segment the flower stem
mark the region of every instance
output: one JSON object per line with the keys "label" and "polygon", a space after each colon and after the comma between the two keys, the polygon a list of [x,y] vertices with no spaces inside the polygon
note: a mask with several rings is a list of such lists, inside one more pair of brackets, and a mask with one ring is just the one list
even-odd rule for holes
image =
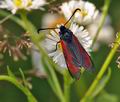
{"label": "flower stem", "polygon": [[21,16],[26,26],[25,30],[29,31],[30,35],[31,38],[33,42],[37,47],[39,52],[43,55],[44,55],[44,58],[46,58],[48,62],[47,65],[48,63],[49,69],[49,70],[51,74],[50,74],[52,78],[52,82],[53,80],[57,93],[56,91],[57,95],[61,101],[62,102],[66,102],[62,92],[62,90],[60,86],[59,82],[54,70],[51,65],[52,63],[46,53],[43,49],[43,47],[42,49],[39,43],[38,37],[36,36],[38,36],[37,31],[37,30],[33,24],[27,19],[27,15],[23,12],[22,11]]}
{"label": "flower stem", "polygon": [[0,25],[4,23],[6,21],[12,16],[14,15],[11,15],[13,14],[9,15],[5,17],[1,20],[0,21]]}
{"label": "flower stem", "polygon": [[70,93],[71,81],[69,78],[70,76],[69,77],[67,72],[65,72],[64,75],[64,94],[66,101],[66,102],[70,102]]}
{"label": "flower stem", "polygon": [[17,17],[12,14],[9,13],[3,10],[0,10],[0,16],[4,17],[6,18],[2,20],[4,21],[0,21],[0,24],[9,19],[10,19],[15,22],[22,27],[25,28],[25,26],[23,22],[21,21],[23,20],[21,20]]}
{"label": "flower stem", "polygon": [[13,84],[17,87],[27,96],[28,100],[28,102],[37,102],[37,100],[35,98],[27,88],[25,87],[15,79],[9,76],[4,75],[0,75],[0,80],[1,80],[5,81],[3,80],[11,82]]}
{"label": "flower stem", "polygon": [[65,95],[66,102],[70,102],[70,85],[67,85],[65,82],[64,84],[64,97]]}
{"label": "flower stem", "polygon": [[105,21],[105,19],[107,15],[110,4],[110,0],[105,0],[105,3],[103,9],[103,13],[99,24],[98,29],[93,40],[91,47],[92,48],[98,37],[103,26]]}
{"label": "flower stem", "polygon": [[114,44],[114,45],[110,52],[103,65],[101,68],[101,69],[94,80],[92,84],[88,90],[83,98],[80,102],[86,102],[86,99],[89,98],[94,91],[97,85],[101,79],[103,75],[107,69],[112,59],[115,54],[115,53],[118,48],[120,44],[120,32],[119,32]]}
{"label": "flower stem", "polygon": [[56,87],[57,95],[60,99],[61,101],[62,102],[66,102],[61,89],[60,86],[59,82],[58,81],[57,77],[54,70],[50,65],[50,62],[49,61],[45,63],[50,66],[47,67],[49,67],[49,71],[50,71],[53,82],[54,86],[55,89]]}

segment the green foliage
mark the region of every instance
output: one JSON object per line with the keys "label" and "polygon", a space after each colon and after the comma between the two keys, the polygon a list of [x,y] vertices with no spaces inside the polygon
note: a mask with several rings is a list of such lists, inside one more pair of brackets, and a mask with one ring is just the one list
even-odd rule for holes
{"label": "green foliage", "polygon": [[91,98],[95,98],[104,88],[108,82],[110,78],[111,74],[111,69],[109,67],[107,74],[108,75],[103,76],[103,77],[99,82],[99,83],[96,87],[96,88],[92,94]]}
{"label": "green foliage", "polygon": [[116,95],[107,93],[106,91],[102,91],[99,96],[94,100],[97,102],[119,102],[118,97]]}
{"label": "green foliage", "polygon": [[[51,89],[54,93],[60,102],[71,102],[71,96],[73,100],[83,102],[119,102],[119,97],[117,96],[120,92],[118,93],[113,91],[113,92],[114,93],[112,94],[107,93],[112,90],[110,88],[116,89],[114,87],[115,84],[119,91],[119,87],[120,83],[107,83],[110,82],[110,77],[112,81],[113,73],[115,73],[114,76],[117,73],[120,75],[117,70],[113,67],[109,68],[110,64],[114,58],[115,55],[120,43],[120,31],[118,34],[114,42],[115,42],[110,52],[106,58],[105,61],[100,62],[100,57],[102,56],[101,54],[97,56],[97,61],[103,64],[99,71],[97,75],[94,74],[95,78],[90,78],[95,80],[93,82],[87,81],[89,82],[85,82],[85,81],[90,79],[88,74],[88,78],[81,76],[82,78],[80,79],[82,84],[81,84],[77,81],[71,78],[68,72],[69,71],[63,70],[65,71],[61,72],[57,69],[58,67],[48,56],[47,54],[40,44],[42,40],[43,40],[45,36],[44,33],[40,32],[40,34],[37,34],[37,30],[36,26],[31,20],[29,16],[33,16],[33,20],[34,18],[34,16],[26,13],[26,12],[23,11],[21,12],[16,16],[17,15],[12,15],[8,12],[4,10],[0,10],[0,17],[4,18],[0,21],[0,24],[2,24],[6,21],[10,19],[13,23],[14,22],[22,28],[25,32],[29,32],[30,33],[30,37],[32,42],[37,48],[38,53],[41,55],[41,61],[47,75],[47,77],[46,79],[41,81],[41,80],[37,79],[41,82],[47,80],[46,87],[51,87]],[[29,89],[29,84],[31,85],[26,79],[24,74],[24,70],[20,69],[19,68],[19,72],[22,78],[21,80],[23,83],[20,82],[14,72],[11,71],[9,67],[7,67],[7,71],[8,75],[0,75],[0,81],[7,81],[11,83],[17,87],[23,94],[25,94],[28,100],[28,102],[40,102],[40,100],[37,100],[33,95],[33,94],[38,97],[39,95],[39,93],[32,93]],[[111,0],[105,0],[105,3],[103,7],[103,14],[100,21],[99,27],[98,29],[95,37],[93,43],[93,45],[96,41],[100,31],[102,28],[105,21],[105,19],[108,13],[108,9],[110,5]],[[75,88],[77,86],[76,90],[77,89],[82,89],[76,91],[70,90],[73,88],[73,84]],[[44,90],[46,89],[42,89],[42,92],[44,92],[44,94],[47,94],[47,88],[45,93]],[[102,53],[104,53],[105,49],[103,51],[101,48]],[[16,70],[18,70],[18,68],[12,68]],[[14,63],[10,64],[14,66]],[[114,66],[114,63],[112,63],[112,66]],[[106,74],[106,72],[108,68],[108,72]],[[99,65],[96,69],[98,70]],[[49,96],[47,100],[49,101]],[[84,91],[86,91],[87,90],[86,94]],[[60,73],[60,77],[59,75],[58,73]],[[37,81],[34,83],[38,83]],[[106,87],[108,87],[107,89],[106,91]],[[1,91],[0,94],[2,94]],[[115,93],[116,93],[118,94],[116,95]],[[43,96],[39,97],[42,98],[42,97]],[[112,71],[112,76],[111,74]],[[88,87],[89,85],[89,89]]]}
{"label": "green foliage", "polygon": [[[7,81],[11,83],[17,87],[19,89],[27,96],[28,102],[37,102],[37,101],[33,95],[32,94],[27,87],[25,87],[22,83],[21,84],[18,80],[9,68],[8,66],[7,70],[8,68],[8,75],[10,76],[4,75],[0,75],[0,80]],[[23,72],[21,71],[23,70],[20,70],[22,74],[22,76],[24,76]],[[25,78],[22,80],[26,81]]]}

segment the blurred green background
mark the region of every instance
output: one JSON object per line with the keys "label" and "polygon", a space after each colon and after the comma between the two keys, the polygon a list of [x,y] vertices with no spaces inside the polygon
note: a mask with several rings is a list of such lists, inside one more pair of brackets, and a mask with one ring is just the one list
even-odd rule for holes
{"label": "blurred green background", "polygon": [[[82,75],[80,80],[73,83],[71,89],[71,102],[79,102],[80,99],[84,94],[88,88],[91,84],[92,81],[95,77],[100,68],[108,54],[110,50],[110,46],[109,48],[108,45],[104,44],[102,44],[100,48],[97,52],[93,53],[93,58],[96,68],[96,70],[94,74],[89,74],[91,73],[86,72]],[[31,91],[33,94],[38,100],[38,102],[57,102],[59,101],[55,94],[53,92],[46,79],[44,78],[45,79],[34,77],[32,77],[31,83],[33,88],[32,89]],[[118,102],[120,102],[120,73],[120,69],[117,68],[116,60],[119,55],[120,57],[120,53],[116,53],[116,55],[112,61],[112,62],[110,65],[110,66],[112,70],[112,74],[110,79],[105,89],[107,93],[112,94],[113,100],[109,100],[109,95],[103,96],[101,97],[103,98],[99,99],[98,98],[99,102],[103,102],[101,99],[107,97],[105,102],[117,102],[114,100],[115,96],[119,98]],[[27,102],[26,96],[23,94],[20,90],[10,83],[4,81],[0,81],[0,102]],[[18,68],[20,68],[24,71],[34,68],[33,67],[30,55],[26,56],[29,58],[26,61],[22,60],[15,62],[13,60],[6,52],[3,59],[0,59],[3,63],[0,67],[0,73],[3,74],[7,73],[6,68],[7,65],[9,65],[11,69],[14,73],[18,73]],[[111,0],[111,4],[109,10],[109,14],[111,18],[112,25],[116,32],[120,31],[120,0]],[[32,11],[34,12],[30,12],[28,16],[38,29],[40,26],[41,19],[42,15],[46,12],[37,11]],[[22,32],[24,32],[20,27],[10,20],[7,20],[3,25],[4,27],[8,29],[12,32],[16,34],[18,34]],[[100,11],[103,6],[104,2],[104,0],[89,0],[89,1],[94,3]],[[63,80],[59,74],[58,72],[57,74],[61,81],[61,86],[63,81]],[[0,17],[1,20],[3,18],[1,17]]]}

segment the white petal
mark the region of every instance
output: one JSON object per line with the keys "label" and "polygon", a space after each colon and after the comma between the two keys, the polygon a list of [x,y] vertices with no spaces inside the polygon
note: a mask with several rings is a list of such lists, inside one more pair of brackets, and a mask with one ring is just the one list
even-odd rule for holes
{"label": "white petal", "polygon": [[43,9],[40,7],[46,4],[46,1],[44,0],[33,0],[32,5],[31,4],[30,9]]}
{"label": "white petal", "polygon": [[81,10],[81,12],[79,12],[79,11],[75,13],[74,20],[72,20],[83,25],[85,25],[89,24],[94,21],[97,16],[98,12],[98,9],[97,11],[95,5],[89,2],[88,2],[81,0],[77,1],[73,0],[72,1],[66,2],[61,5],[63,6],[60,6],[61,9],[64,15],[67,20],[71,17],[72,13],[76,10],[74,9],[80,8]]}
{"label": "white petal", "polygon": [[21,2],[21,6],[20,4],[19,6],[15,4],[13,0],[7,0],[3,1],[0,1],[0,8],[8,9],[9,10],[14,14],[15,14],[17,10],[22,9],[24,9],[30,11],[32,9],[43,9],[42,6],[46,4],[46,1],[44,0],[31,0],[31,1],[31,5],[29,5],[30,0],[29,2],[29,0],[23,0],[19,1]]}

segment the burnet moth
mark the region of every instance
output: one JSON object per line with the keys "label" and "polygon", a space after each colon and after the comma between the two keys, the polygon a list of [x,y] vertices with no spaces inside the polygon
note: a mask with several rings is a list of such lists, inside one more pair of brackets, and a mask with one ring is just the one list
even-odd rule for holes
{"label": "burnet moth", "polygon": [[70,74],[73,78],[78,79],[80,78],[80,71],[82,67],[86,69],[91,71],[94,70],[94,66],[92,61],[89,55],[80,43],[77,38],[73,33],[72,31],[65,27],[65,26],[71,19],[77,11],[82,11],[79,8],[75,10],[72,15],[67,22],[63,25],[62,25],[58,28],[42,28],[38,29],[38,34],[39,32],[39,31],[43,30],[52,29],[57,29],[61,30],[59,32],[60,41],[56,43],[56,51],[57,49],[57,44],[60,43],[61,43],[63,51],[64,56],[66,63],[68,69]]}

